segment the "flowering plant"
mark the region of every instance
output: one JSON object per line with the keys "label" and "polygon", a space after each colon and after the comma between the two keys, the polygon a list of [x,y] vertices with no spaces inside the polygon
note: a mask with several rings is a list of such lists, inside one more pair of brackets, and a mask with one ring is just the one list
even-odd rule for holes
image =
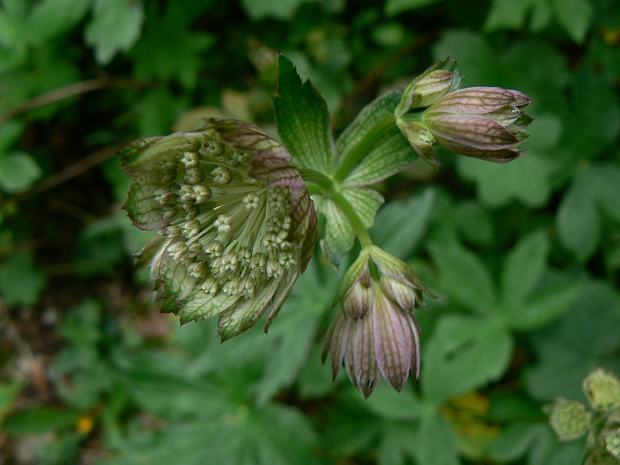
{"label": "flowering plant", "polygon": [[[419,156],[438,167],[434,146],[441,145],[460,154],[503,163],[522,155],[517,145],[528,136],[523,130],[533,119],[521,110],[532,100],[518,91],[484,87],[457,90],[461,82],[456,64],[447,59],[432,66],[402,91],[390,91],[369,104],[334,142],[327,105],[310,81],[302,83],[291,61],[280,54],[278,92],[274,104],[280,144],[255,126],[231,120],[209,120],[197,131],[135,141],[120,154],[126,171],[133,181],[125,208],[136,226],[159,233],[136,257],[138,266],[149,267],[162,310],[180,315],[181,323],[218,316],[219,334],[224,341],[253,326],[269,308],[266,331],[313,254],[318,235],[316,210],[326,219],[320,246],[325,258],[337,268],[358,240],[361,251],[346,272],[332,304],[343,307],[326,334],[323,357],[330,353],[334,378],[343,362],[351,380],[368,398],[382,377],[399,392],[411,371],[417,380],[420,367],[420,330],[413,312],[424,303],[423,295],[432,296],[408,266],[373,244],[368,231],[384,198],[370,186],[400,171]],[[306,185],[312,186],[312,199]]]}

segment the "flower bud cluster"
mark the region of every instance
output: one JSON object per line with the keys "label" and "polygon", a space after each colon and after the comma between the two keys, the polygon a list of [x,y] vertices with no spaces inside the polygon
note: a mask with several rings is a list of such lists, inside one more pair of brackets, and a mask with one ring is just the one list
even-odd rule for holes
{"label": "flower bud cluster", "polygon": [[521,92],[494,87],[474,87],[457,90],[460,83],[460,77],[455,63],[447,59],[435,64],[412,82],[404,91],[400,102],[395,111],[397,125],[419,155],[432,165],[439,166],[435,153],[435,146],[440,145],[447,149],[463,155],[500,163],[510,162],[524,153],[517,146],[529,136],[524,130],[534,119],[522,109],[533,101]]}
{"label": "flower bud cluster", "polygon": [[273,303],[267,326],[275,316],[299,275],[307,265],[316,240],[316,215],[303,180],[290,163],[291,156],[280,145],[254,126],[231,121],[212,120],[198,132],[173,134],[169,136],[138,141],[123,151],[122,156],[125,169],[134,181],[125,207],[137,227],[149,230],[159,230],[159,234],[137,255],[138,265],[150,267],[163,310],[179,314],[182,322],[219,316],[219,331],[223,340],[249,329]]}
{"label": "flower bud cluster", "polygon": [[351,382],[360,389],[366,398],[373,392],[382,377],[398,392],[402,389],[411,371],[417,381],[420,368],[420,329],[414,315],[414,310],[424,304],[423,293],[431,295],[406,264],[375,246],[371,246],[363,250],[344,278],[336,297],[342,308],[326,334],[323,347],[323,360],[330,352],[333,376],[335,380],[343,361]]}
{"label": "flower bud cluster", "polygon": [[560,440],[565,441],[576,439],[589,432],[588,440],[589,446],[588,456],[585,463],[589,464],[602,463],[616,463],[613,459],[620,460],[620,379],[614,374],[599,367],[592,371],[583,381],[583,390],[591,409],[579,401],[557,398],[551,408],[549,420],[550,424],[557,434]]}

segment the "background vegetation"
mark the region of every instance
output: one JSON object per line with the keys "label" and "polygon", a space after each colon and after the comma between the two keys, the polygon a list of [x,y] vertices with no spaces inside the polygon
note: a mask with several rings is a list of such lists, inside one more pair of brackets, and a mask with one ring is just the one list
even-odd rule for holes
{"label": "background vegetation", "polygon": [[[582,400],[581,379],[597,364],[620,372],[620,144],[620,6],[616,0],[318,0],[163,1],[117,0],[0,0],[0,464],[418,464],[422,465],[485,464],[573,465],[580,462],[583,442],[559,443],[540,408],[559,396]],[[423,332],[423,366],[419,386],[410,381],[400,395],[383,384],[367,402],[342,375],[332,384],[329,367],[320,365],[321,338],[336,309],[327,308],[339,277],[319,260],[313,261],[266,337],[259,326],[221,345],[213,321],[180,325],[153,304],[146,274],[132,270],[132,256],[149,237],[132,227],[121,208],[129,184],[114,153],[132,139],[195,128],[204,116],[223,115],[256,123],[274,134],[272,103],[276,79],[275,50],[288,54],[304,78],[310,77],[327,100],[338,133],[364,105],[385,89],[403,85],[438,59],[450,55],[459,62],[465,86],[492,85],[518,89],[535,98],[527,156],[503,166],[441,152],[439,171],[420,162],[378,188],[388,200],[371,233],[387,251],[407,260],[437,297],[418,313]]]}

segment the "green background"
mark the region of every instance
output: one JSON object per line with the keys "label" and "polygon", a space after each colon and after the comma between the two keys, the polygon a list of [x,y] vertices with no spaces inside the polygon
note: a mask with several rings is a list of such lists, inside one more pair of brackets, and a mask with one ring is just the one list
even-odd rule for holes
{"label": "green background", "polygon": [[[620,372],[620,145],[620,6],[616,0],[348,0],[141,1],[137,0],[0,0],[0,457],[5,463],[74,464],[417,464],[421,465],[488,464],[568,465],[581,463],[582,442],[558,443],[541,408],[560,396],[583,400],[580,381],[596,365]],[[439,170],[418,161],[396,176],[375,186],[387,198],[370,233],[385,250],[407,261],[437,297],[417,312],[422,329],[422,373],[417,387],[411,380],[399,395],[382,383],[367,402],[342,373],[333,384],[329,367],[320,365],[321,338],[337,309],[328,309],[339,277],[317,254],[266,336],[259,326],[221,345],[214,320],[184,325],[159,311],[151,299],[147,273],[132,270],[132,256],[150,237],[134,228],[121,209],[129,184],[114,153],[133,139],[195,128],[205,116],[230,117],[256,123],[275,136],[272,101],[277,79],[276,50],[286,53],[304,79],[310,77],[327,102],[336,136],[377,94],[403,86],[434,62],[449,55],[458,62],[465,86],[499,86],[523,91],[534,99],[527,155],[503,166],[439,151]]]}

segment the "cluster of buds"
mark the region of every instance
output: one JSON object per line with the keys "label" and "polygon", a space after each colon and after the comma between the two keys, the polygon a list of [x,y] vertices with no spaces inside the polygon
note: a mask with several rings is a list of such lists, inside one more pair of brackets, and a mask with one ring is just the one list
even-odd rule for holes
{"label": "cluster of buds", "polygon": [[411,82],[404,91],[400,102],[395,111],[397,125],[419,155],[429,163],[437,167],[439,163],[435,156],[435,146],[440,145],[447,149],[463,155],[500,163],[510,162],[524,153],[518,146],[529,135],[523,130],[534,120],[531,116],[523,112],[523,108],[533,101],[521,92],[494,87],[474,87],[457,90],[460,84],[460,76],[455,63],[447,59],[437,63]]}
{"label": "cluster of buds", "polygon": [[417,382],[420,368],[420,329],[414,315],[414,310],[424,304],[423,293],[431,295],[417,277],[405,263],[375,246],[363,248],[357,259],[348,270],[336,295],[335,302],[340,302],[341,310],[329,328],[323,344],[323,361],[330,352],[333,377],[335,379],[343,363],[351,381],[368,398],[383,377],[391,387],[398,391],[402,389],[411,371]]}
{"label": "cluster of buds", "polygon": [[549,420],[552,427],[558,435],[560,440],[567,441],[579,438],[589,432],[587,444],[588,456],[585,463],[589,465],[618,463],[620,459],[620,381],[617,376],[598,367],[583,380],[583,390],[591,409],[577,400],[557,399],[551,408]]}
{"label": "cluster of buds", "polygon": [[158,230],[159,234],[136,255],[138,266],[149,267],[163,311],[179,314],[182,322],[218,317],[219,333],[223,341],[248,329],[271,307],[266,324],[266,329],[278,312],[300,274],[304,271],[313,253],[316,240],[316,214],[305,184],[285,148],[255,126],[229,120],[210,120],[198,132],[178,133],[136,141],[121,153],[124,168],[133,181],[125,207],[135,226],[145,230]]}

